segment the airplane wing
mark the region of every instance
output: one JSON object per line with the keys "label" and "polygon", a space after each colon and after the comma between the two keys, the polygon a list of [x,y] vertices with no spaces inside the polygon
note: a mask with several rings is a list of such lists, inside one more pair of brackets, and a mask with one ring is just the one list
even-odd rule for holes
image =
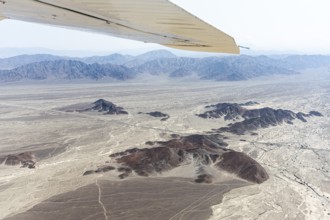
{"label": "airplane wing", "polygon": [[239,49],[232,37],[208,24],[171,2],[167,0],[0,0],[0,21],[1,17],[26,21],[66,27],[112,35],[112,36],[153,43],[157,43],[165,46],[179,49],[188,50],[210,52],[239,53]]}

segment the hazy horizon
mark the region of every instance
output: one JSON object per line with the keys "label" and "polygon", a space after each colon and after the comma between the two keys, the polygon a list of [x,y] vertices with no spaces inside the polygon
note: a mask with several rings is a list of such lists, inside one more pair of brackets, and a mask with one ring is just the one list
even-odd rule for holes
{"label": "hazy horizon", "polygon": [[[164,47],[160,47],[148,48],[143,48],[115,50],[83,50],[85,49],[77,50],[58,50],[49,48],[39,47],[8,47],[0,48],[0,59],[7,58],[20,55],[28,55],[47,54],[57,56],[79,57],[102,56],[110,55],[116,53],[124,55],[131,55],[135,56],[152,51],[159,50],[165,50],[170,52],[178,56],[189,57],[199,57],[224,56],[238,56],[234,54],[210,53],[178,50]],[[242,49],[240,55],[246,55],[257,56],[264,55],[268,56],[277,55],[326,55],[324,56],[330,55],[330,53],[306,53],[298,51],[278,51],[274,50],[264,51],[261,50],[259,51]]]}

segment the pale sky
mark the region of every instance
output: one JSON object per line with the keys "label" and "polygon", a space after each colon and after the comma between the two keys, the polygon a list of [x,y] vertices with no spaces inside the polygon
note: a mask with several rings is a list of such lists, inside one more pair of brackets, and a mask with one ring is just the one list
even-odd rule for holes
{"label": "pale sky", "polygon": [[[220,29],[235,38],[237,44],[245,46],[250,46],[251,50],[274,51],[291,51],[305,53],[317,53],[330,54],[330,0],[214,0],[172,0],[172,1],[203,20]],[[127,49],[133,49],[150,47],[154,47],[153,44],[147,44],[134,41],[115,38],[109,36],[70,30],[12,20],[4,20],[0,22],[0,48],[11,47],[40,47],[58,50],[72,50],[115,51]]]}

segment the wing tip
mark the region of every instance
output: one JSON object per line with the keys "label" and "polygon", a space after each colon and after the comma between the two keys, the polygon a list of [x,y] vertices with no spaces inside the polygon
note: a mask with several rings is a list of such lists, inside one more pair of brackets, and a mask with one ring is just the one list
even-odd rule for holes
{"label": "wing tip", "polygon": [[228,46],[224,47],[218,46],[205,46],[203,47],[191,45],[164,45],[163,43],[163,47],[164,46],[176,49],[192,51],[201,52],[221,53],[236,54],[240,54],[240,48],[236,45]]}

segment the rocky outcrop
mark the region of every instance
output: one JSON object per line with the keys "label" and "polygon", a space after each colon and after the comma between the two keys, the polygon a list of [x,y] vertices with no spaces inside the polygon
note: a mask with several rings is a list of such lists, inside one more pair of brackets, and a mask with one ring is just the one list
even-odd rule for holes
{"label": "rocky outcrop", "polygon": [[[144,113],[153,117],[161,118],[161,121],[165,121],[171,117],[169,115],[158,111],[153,111],[155,112]],[[144,114],[141,112],[139,112],[139,114]]]}
{"label": "rocky outcrop", "polygon": [[[183,156],[179,155],[177,150],[164,147],[157,147],[153,148],[149,148],[139,149],[136,148],[126,151],[124,155],[117,158],[116,159],[117,162],[133,170],[137,174],[141,176],[147,176],[153,173],[161,173],[165,171],[169,170],[175,167],[178,167],[183,160]],[[115,157],[114,154],[110,156]]]}
{"label": "rocky outcrop", "polygon": [[207,174],[201,174],[200,176],[199,174],[195,180],[196,183],[212,183],[213,181],[213,177],[211,175]]}
{"label": "rocky outcrop", "polygon": [[[301,112],[295,113],[289,110],[277,109],[273,109],[268,107],[257,109],[248,109],[244,108],[245,105],[234,103],[221,103],[214,105],[206,106],[206,108],[212,108],[214,109],[201,114],[196,115],[203,118],[224,118],[224,120],[242,120],[238,122],[230,123],[227,127],[223,127],[217,130],[223,132],[229,132],[241,135],[248,131],[253,131],[257,130],[261,128],[266,128],[272,126],[276,126],[285,123],[292,124],[295,119],[305,122],[307,121],[306,118],[312,116],[317,116],[321,118],[322,114],[316,111],[312,111],[307,114]],[[252,103],[248,103],[250,107]]]}
{"label": "rocky outcrop", "polygon": [[118,106],[113,103],[108,101],[104,99],[100,99],[90,104],[83,103],[79,104],[80,103],[76,104],[60,108],[58,110],[69,112],[99,112],[105,114],[116,115],[123,114],[127,114],[129,113],[125,111],[123,107]]}
{"label": "rocky outcrop", "polygon": [[261,183],[266,179],[268,178],[268,175],[262,166],[257,162],[256,161],[245,154],[241,152],[230,151],[223,154],[221,156],[219,160],[215,165],[216,166],[231,173],[233,173],[240,177],[241,178],[250,181],[250,182]]}
{"label": "rocky outcrop", "polygon": [[98,168],[95,170],[89,170],[85,171],[83,175],[86,176],[84,175],[88,175],[96,173],[100,173],[109,172],[107,171],[115,170],[116,168],[112,166],[108,165],[109,166],[102,166]]}
{"label": "rocky outcrop", "polygon": [[317,114],[307,114],[299,112],[300,113],[295,113],[291,111],[287,110],[277,109],[277,110],[269,108],[262,108],[264,109],[248,110],[241,116],[245,119],[243,121],[234,123],[228,125],[228,127],[224,127],[219,129],[220,132],[229,132],[241,135],[249,131],[255,131],[261,128],[266,128],[279,125],[283,123],[292,124],[295,119],[299,120],[303,122],[307,122],[306,117],[315,116],[319,116],[323,115],[319,113]]}
{"label": "rocky outcrop", "polygon": [[249,102],[238,104],[241,106],[250,106],[259,105],[260,103],[253,101],[247,101]]}
{"label": "rocky outcrop", "polygon": [[4,156],[0,156],[0,164],[3,164],[9,166],[21,166],[22,168],[26,168],[25,167],[30,169],[35,168],[36,161],[36,157],[35,156],[32,152],[23,152],[25,153],[16,154],[12,154]]}
{"label": "rocky outcrop", "polygon": [[204,171],[201,167],[208,166],[213,166],[223,171],[232,173],[245,180],[255,183],[262,183],[268,179],[268,175],[264,168],[254,160],[243,153],[237,152],[224,147],[228,145],[222,140],[222,135],[188,135],[190,136],[179,137],[167,141],[147,142],[147,145],[154,146],[151,148],[143,148],[141,149],[135,148],[109,155],[113,159],[123,167],[117,169],[123,173],[118,177],[125,178],[133,171],[138,175],[143,176],[148,176],[153,174],[160,173],[170,170],[185,164],[193,163],[197,169],[195,171],[196,175],[195,183],[211,183],[213,179],[212,175]]}
{"label": "rocky outcrop", "polygon": [[220,118],[224,117],[225,120],[230,120],[239,119],[246,110],[241,105],[234,103],[218,103],[220,104],[206,106],[206,108],[214,108],[214,109],[201,114],[198,114],[196,115],[202,118]]}
{"label": "rocky outcrop", "polygon": [[125,110],[124,112],[124,108],[117,106],[113,103],[103,99],[100,99],[96,101],[92,104],[92,107],[86,109],[80,110],[80,112],[89,111],[95,111],[102,112],[105,114],[128,114]]}

